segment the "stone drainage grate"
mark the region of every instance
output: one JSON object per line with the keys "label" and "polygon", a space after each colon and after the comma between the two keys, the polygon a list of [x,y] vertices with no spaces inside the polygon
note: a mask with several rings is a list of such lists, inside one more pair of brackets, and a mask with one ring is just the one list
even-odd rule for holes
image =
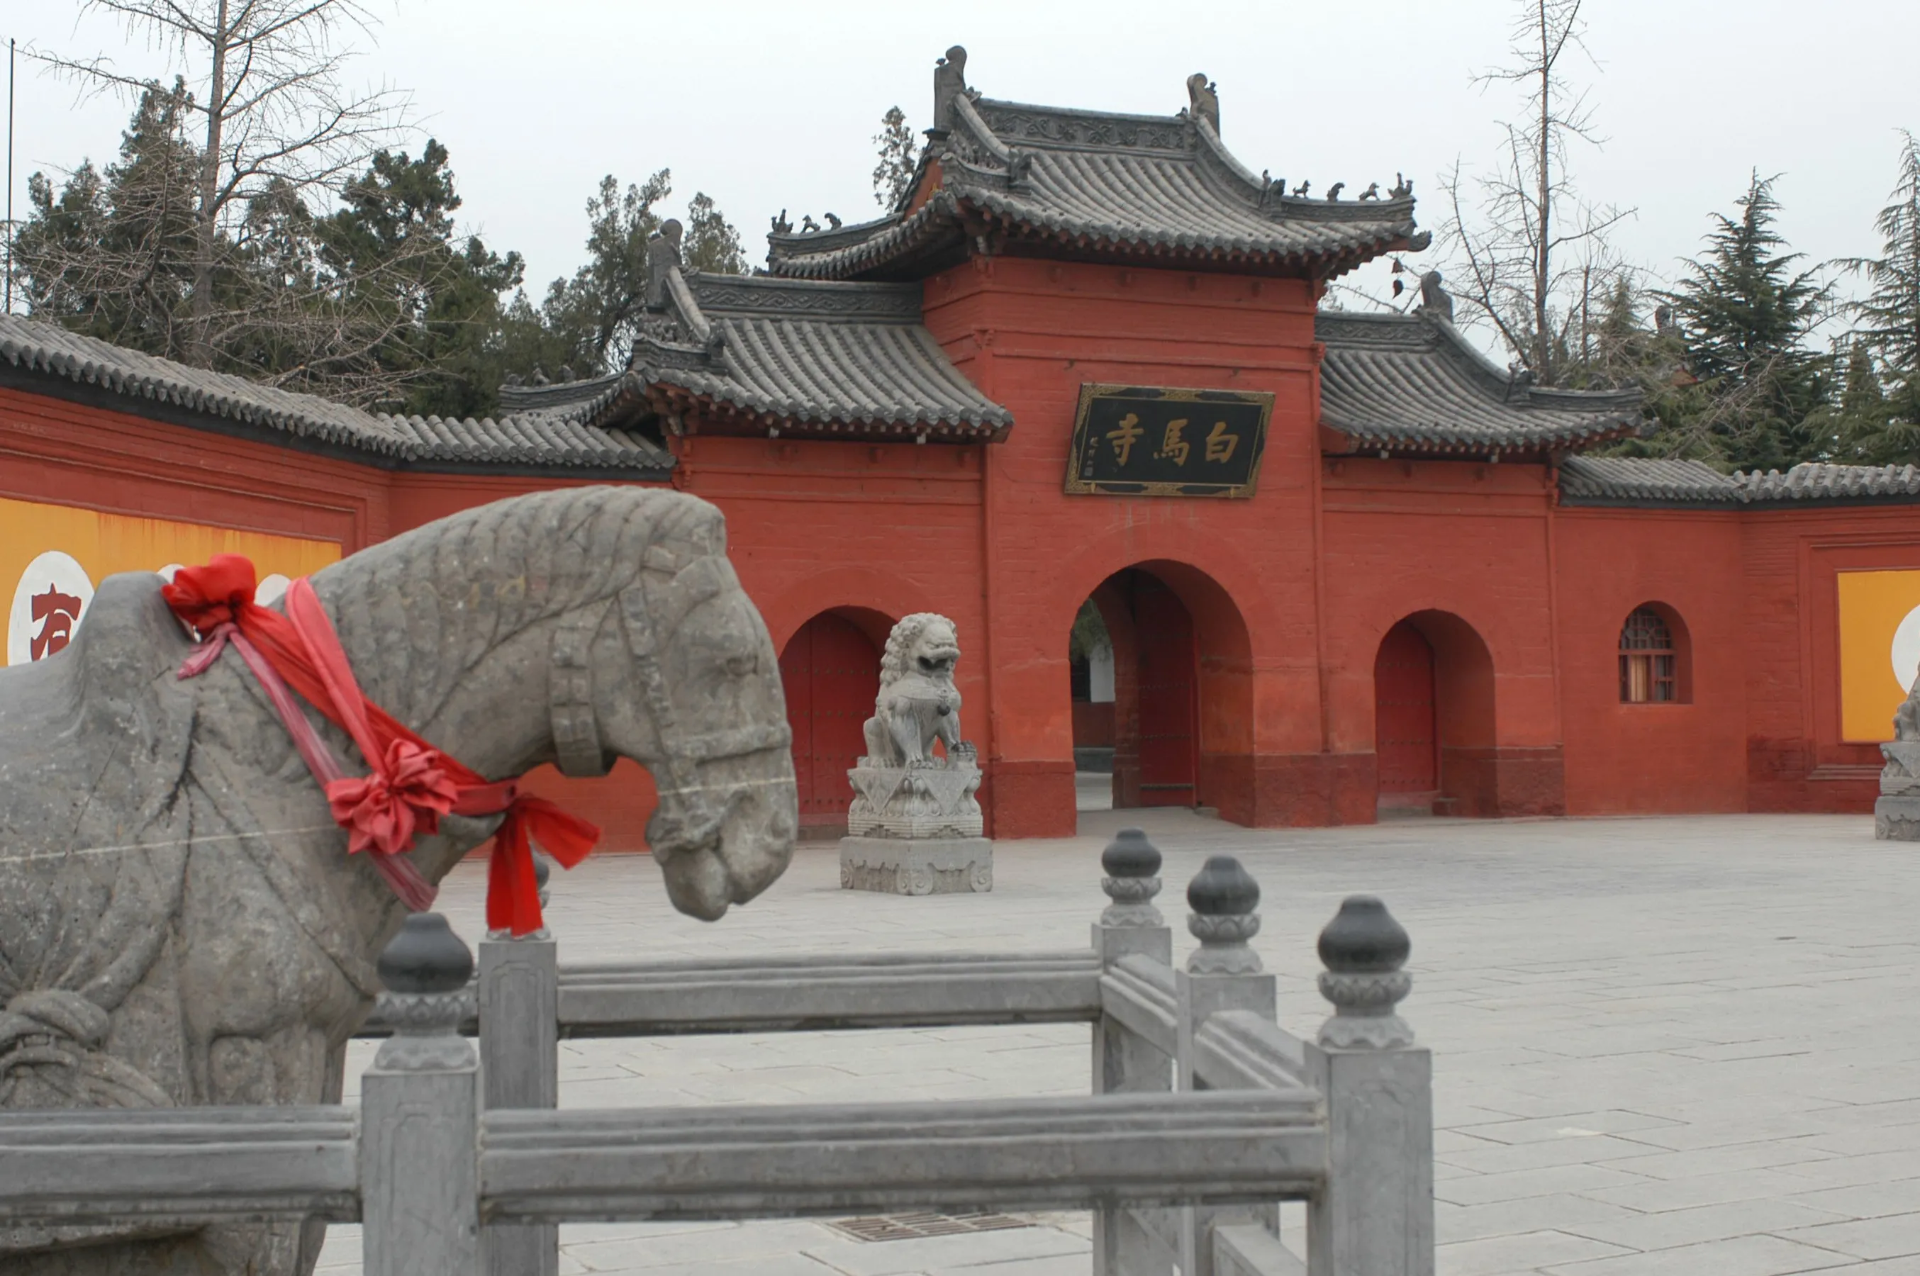
{"label": "stone drainage grate", "polygon": [[878,1242],[975,1233],[1033,1227],[1031,1220],[996,1213],[976,1212],[949,1214],[933,1212],[912,1212],[899,1214],[851,1218],[833,1221],[828,1225],[858,1241]]}

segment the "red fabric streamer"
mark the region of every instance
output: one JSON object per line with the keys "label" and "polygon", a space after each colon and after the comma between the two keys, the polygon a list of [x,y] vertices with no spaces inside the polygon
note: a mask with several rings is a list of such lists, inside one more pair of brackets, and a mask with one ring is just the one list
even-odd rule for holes
{"label": "red fabric streamer", "polygon": [[[435,891],[402,856],[420,835],[435,833],[442,815],[505,815],[493,838],[487,904],[488,928],[523,936],[543,926],[531,849],[533,841],[565,868],[579,863],[596,846],[601,830],[544,799],[519,793],[517,779],[491,782],[439,751],[362,694],[331,623],[306,577],[290,583],[284,616],[255,603],[255,568],[245,556],[221,553],[203,567],[181,568],[161,592],[176,615],[203,638],[178,671],[183,679],[202,673],[231,641],[262,684],[327,797],[334,820],[349,833],[349,854],[365,851],[407,905],[417,911],[431,903]],[[289,687],[349,734],[371,771],[351,778],[290,697]]]}

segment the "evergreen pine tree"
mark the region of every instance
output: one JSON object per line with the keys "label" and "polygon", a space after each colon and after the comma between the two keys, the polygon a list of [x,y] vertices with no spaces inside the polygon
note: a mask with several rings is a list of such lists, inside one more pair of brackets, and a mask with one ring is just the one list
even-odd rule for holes
{"label": "evergreen pine tree", "polygon": [[1665,427],[1678,435],[1665,440],[1667,454],[1692,455],[1741,469],[1784,469],[1824,453],[1808,426],[1808,417],[1826,401],[1829,359],[1804,345],[1809,332],[1822,317],[1828,294],[1812,269],[1796,270],[1802,255],[1790,251],[1775,228],[1779,207],[1772,191],[1773,179],[1761,179],[1755,171],[1733,217],[1715,214],[1706,257],[1688,264],[1688,274],[1666,298],[1674,306],[1692,374],[1699,379],[1697,406]]}
{"label": "evergreen pine tree", "polygon": [[[1860,455],[1878,457],[1882,463],[1920,463],[1920,361],[1920,142],[1903,129],[1898,179],[1889,203],[1879,214],[1874,225],[1884,238],[1881,257],[1849,259],[1842,264],[1867,278],[1869,293],[1847,307],[1856,319],[1854,358],[1863,359],[1870,355],[1877,361],[1876,390],[1884,383],[1884,411],[1879,413],[1889,437],[1877,440],[1855,430],[1854,444]],[[1855,379],[1850,369],[1848,384],[1849,396]],[[1859,429],[1867,428],[1863,417]]]}

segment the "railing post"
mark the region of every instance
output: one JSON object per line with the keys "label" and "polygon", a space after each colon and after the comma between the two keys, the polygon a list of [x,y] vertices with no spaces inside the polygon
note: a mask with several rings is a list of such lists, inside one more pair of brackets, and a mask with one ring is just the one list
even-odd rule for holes
{"label": "railing post", "polygon": [[1305,1050],[1309,1078],[1326,1098],[1329,1124],[1329,1176],[1325,1189],[1310,1202],[1308,1243],[1312,1276],[1432,1276],[1435,1266],[1431,1057],[1394,1009],[1410,990],[1411,978],[1402,968],[1411,950],[1408,935],[1377,898],[1350,896],[1319,938],[1318,952],[1327,969],[1319,976],[1320,989],[1336,1010]]}
{"label": "railing post", "polygon": [[[1161,888],[1161,855],[1139,828],[1122,829],[1102,854],[1102,888],[1111,901],[1092,928],[1092,944],[1105,969],[1128,956],[1140,955],[1171,966],[1171,931],[1152,902]],[[1172,1064],[1166,1055],[1104,1014],[1095,1021],[1092,1042],[1092,1093],[1165,1092],[1171,1090]],[[1125,1209],[1095,1211],[1093,1242],[1093,1276],[1165,1276],[1164,1268],[1156,1272],[1153,1255],[1156,1246]]]}
{"label": "railing post", "polygon": [[477,1125],[478,1067],[474,1049],[457,1031],[471,1004],[472,954],[438,913],[412,913],[377,962],[386,990],[381,999],[381,1016],[395,1028],[362,1078],[360,1164],[364,1276],[471,1276],[479,1264]]}
{"label": "railing post", "polygon": [[[491,932],[480,946],[478,992],[483,1106],[487,1109],[555,1109],[558,1101],[557,986],[557,945],[546,928],[516,939],[507,932]],[[558,1227],[550,1224],[488,1225],[482,1235],[485,1276],[558,1276]],[[548,903],[549,866],[544,856],[534,856],[542,907]]]}
{"label": "railing post", "polygon": [[[1260,929],[1258,884],[1233,856],[1217,856],[1209,858],[1188,886],[1189,932],[1200,942],[1176,977],[1178,1024],[1176,1069],[1179,1089],[1189,1091],[1202,1088],[1194,1076],[1194,1038],[1207,1018],[1218,1011],[1251,1011],[1272,1019],[1277,1013],[1276,983],[1247,943]],[[1184,1276],[1215,1276],[1213,1226],[1253,1222],[1278,1235],[1278,1203],[1228,1208],[1191,1208],[1181,1211],[1181,1271]]]}

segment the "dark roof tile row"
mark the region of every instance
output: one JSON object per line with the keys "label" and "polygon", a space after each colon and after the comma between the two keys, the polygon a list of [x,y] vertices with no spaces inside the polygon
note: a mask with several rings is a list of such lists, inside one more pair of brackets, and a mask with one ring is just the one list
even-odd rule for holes
{"label": "dark roof tile row", "polygon": [[1920,469],[1913,466],[1859,466],[1809,462],[1781,471],[1723,473],[1698,460],[1575,456],[1567,459],[1560,468],[1561,498],[1569,504],[1652,506],[1705,506],[1726,508],[1806,502],[1908,503],[1920,498]]}
{"label": "dark roof tile row", "polygon": [[572,419],[599,425],[631,422],[667,406],[694,400],[708,407],[701,415],[724,430],[727,416],[749,419],[753,430],[781,429],[812,433],[899,434],[951,440],[1001,438],[1014,420],[1010,411],[985,397],[952,363],[921,323],[919,285],[798,281],[765,277],[682,274],[674,268],[668,309],[647,322],[625,373],[593,382],[585,393],[571,385],[511,390],[516,407],[544,407]]}
{"label": "dark roof tile row", "polygon": [[18,316],[0,315],[0,361],[14,369],[131,400],[162,404],[175,409],[357,454],[381,465],[399,467],[482,466],[615,472],[634,477],[664,477],[674,462],[655,442],[633,433],[589,428],[576,417],[544,410],[483,420],[377,414],[329,399],[268,386],[235,375],[198,369]]}
{"label": "dark roof tile row", "polygon": [[777,232],[769,237],[769,267],[779,275],[824,279],[915,275],[961,251],[980,225],[1015,239],[1049,242],[1082,254],[1178,264],[1228,263],[1269,273],[1337,274],[1383,252],[1425,247],[1427,237],[1415,227],[1411,195],[1385,199],[1334,201],[1288,197],[1281,185],[1253,176],[1226,151],[1211,123],[1184,113],[1170,117],[1119,115],[962,97],[953,103],[951,125],[932,145],[919,177],[939,184],[923,202],[864,224],[814,232]]}
{"label": "dark roof tile row", "polygon": [[1531,453],[1585,446],[1637,430],[1641,414],[1639,392],[1569,392],[1537,389],[1495,367],[1469,345],[1451,323],[1426,316],[1322,312],[1316,320],[1316,338],[1327,347],[1322,368],[1321,423],[1354,439],[1356,448],[1419,453]]}

